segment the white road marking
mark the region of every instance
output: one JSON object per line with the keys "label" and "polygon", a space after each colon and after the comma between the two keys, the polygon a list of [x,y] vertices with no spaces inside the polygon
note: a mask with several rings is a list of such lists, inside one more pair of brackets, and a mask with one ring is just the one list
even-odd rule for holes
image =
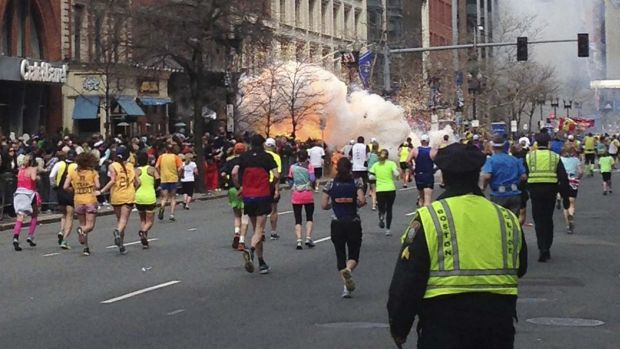
{"label": "white road marking", "polygon": [[398,190],[401,191],[408,191],[413,190],[418,188],[412,187],[408,187],[406,188],[402,188]]}
{"label": "white road marking", "polygon": [[135,296],[149,292],[166,287],[174,285],[180,283],[180,281],[171,281],[150,287],[135,291],[121,296],[106,300],[101,302],[103,304],[109,304],[124,300]]}
{"label": "white road marking", "polygon": [[196,228],[191,228],[187,229],[187,231],[195,231],[198,229]]}
{"label": "white road marking", "polygon": [[417,211],[412,212],[405,215],[407,216],[411,216],[415,215]]}
{"label": "white road marking", "polygon": [[61,255],[61,253],[51,253],[43,255],[43,257],[49,257],[54,256]]}
{"label": "white road marking", "polygon": [[168,316],[172,316],[180,313],[185,312],[185,309],[180,309],[167,313]]}
{"label": "white road marking", "polygon": [[[126,246],[136,245],[142,243],[139,241],[134,241],[136,242],[131,242],[123,244]],[[110,249],[117,248],[119,247],[115,245],[110,246],[106,247],[106,249]],[[157,238],[151,238],[153,239],[148,239],[149,242],[160,240]]]}
{"label": "white road marking", "polygon": [[314,244],[324,242],[332,239],[330,238],[332,237],[327,237],[325,238],[324,238],[314,241],[316,243]]}
{"label": "white road marking", "polygon": [[282,215],[289,214],[293,213],[293,211],[285,211],[283,212],[279,212],[278,215]]}

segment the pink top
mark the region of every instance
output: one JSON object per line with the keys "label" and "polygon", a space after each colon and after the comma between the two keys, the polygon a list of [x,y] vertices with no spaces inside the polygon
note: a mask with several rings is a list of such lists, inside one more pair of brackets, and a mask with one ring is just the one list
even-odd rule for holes
{"label": "pink top", "polygon": [[17,177],[17,187],[35,191],[37,190],[37,186],[36,181],[31,178],[28,174],[27,172],[27,168],[23,168],[19,170]]}

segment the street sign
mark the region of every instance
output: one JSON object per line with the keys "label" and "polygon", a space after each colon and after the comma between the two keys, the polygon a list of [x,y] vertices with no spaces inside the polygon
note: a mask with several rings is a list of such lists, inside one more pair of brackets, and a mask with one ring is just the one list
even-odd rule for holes
{"label": "street sign", "polygon": [[528,124],[523,124],[523,126],[522,127],[524,131],[527,131],[528,129]]}
{"label": "street sign", "polygon": [[479,120],[472,120],[471,122],[471,126],[475,128],[479,127]]}
{"label": "street sign", "polygon": [[511,132],[517,132],[518,128],[517,122],[516,120],[512,120],[511,123]]}

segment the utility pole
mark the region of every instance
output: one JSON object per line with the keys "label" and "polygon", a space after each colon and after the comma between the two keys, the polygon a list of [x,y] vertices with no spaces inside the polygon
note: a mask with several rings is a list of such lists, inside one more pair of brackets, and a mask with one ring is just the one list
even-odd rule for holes
{"label": "utility pole", "polygon": [[386,93],[390,93],[392,89],[391,86],[391,72],[390,63],[391,65],[390,58],[390,50],[387,41],[384,44],[384,48],[383,52],[384,56],[384,73],[383,71],[384,79],[384,89]]}

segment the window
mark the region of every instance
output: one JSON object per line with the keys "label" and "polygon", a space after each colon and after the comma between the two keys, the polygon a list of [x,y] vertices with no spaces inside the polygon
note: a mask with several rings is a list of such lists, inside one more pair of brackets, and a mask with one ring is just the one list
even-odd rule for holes
{"label": "window", "polygon": [[12,56],[29,57],[39,59],[43,58],[41,18],[32,0],[12,0],[7,3],[3,17],[2,34],[1,38],[3,54]]}
{"label": "window", "polygon": [[301,6],[301,0],[295,0],[295,26],[299,28],[302,28],[303,26],[303,14]]}
{"label": "window", "polygon": [[74,5],[74,27],[73,31],[74,35],[73,56],[74,61],[79,62],[81,61],[81,51],[82,33],[84,10],[84,5]]}
{"label": "window", "polygon": [[317,5],[317,0],[310,0],[309,3],[309,29],[312,31],[317,31],[316,25]]}
{"label": "window", "polygon": [[286,0],[280,0],[280,22],[285,24],[288,23],[287,17],[286,4]]}

